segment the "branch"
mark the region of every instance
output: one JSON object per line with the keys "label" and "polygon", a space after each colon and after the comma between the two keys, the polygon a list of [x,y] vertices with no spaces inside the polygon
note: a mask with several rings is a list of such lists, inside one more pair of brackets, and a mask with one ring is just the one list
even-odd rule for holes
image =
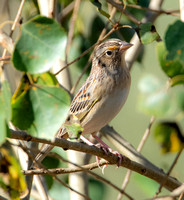
{"label": "branch", "polygon": [[110,143],[114,145],[120,153],[121,153],[126,156],[130,159],[144,166],[148,166],[146,167],[149,168],[153,170],[160,171],[160,169],[154,165],[141,154],[128,142],[118,133],[111,127],[108,125],[103,128],[102,128],[100,132],[106,139],[110,141]]}
{"label": "branch", "polygon": [[81,172],[85,170],[92,170],[97,168],[100,166],[103,166],[107,164],[111,164],[108,161],[104,160],[100,160],[99,166],[98,165],[95,161],[95,163],[88,164],[80,167],[79,165],[79,167],[65,168],[61,168],[45,169],[44,168],[38,169],[26,170],[22,170],[23,174],[26,175],[46,175],[46,174],[50,175],[67,174],[72,173]]}
{"label": "branch", "polygon": [[[31,141],[35,142],[48,144],[60,147],[66,150],[73,150],[88,153],[102,158],[106,160],[110,163],[113,164],[117,164],[118,162],[118,157],[112,153],[108,152],[108,155],[105,154],[103,150],[98,148],[95,146],[89,146],[89,145],[77,142],[72,142],[65,139],[60,139],[56,138],[55,137],[53,141],[45,139],[34,137],[22,131],[16,131],[10,130],[11,132],[11,138],[16,139],[27,141]],[[151,169],[146,166],[147,165],[142,165],[133,161],[128,158],[124,156],[123,158],[120,166],[121,166],[134,171],[151,179],[156,181],[156,182],[160,183],[165,179],[166,175],[162,170]],[[173,190],[181,185],[181,183],[175,179],[169,176],[167,180],[164,185],[167,189],[172,191]]]}
{"label": "branch", "polygon": [[[155,118],[153,115],[150,120],[149,124],[144,134],[143,135],[143,136],[137,148],[137,152],[141,152],[142,149],[150,134],[150,131],[152,126],[155,119]],[[132,172],[131,170],[128,170],[126,174],[122,185],[122,188],[124,191],[127,186],[130,180],[130,179]],[[122,196],[120,193],[117,198],[117,200],[121,200]]]}
{"label": "branch", "polygon": [[[106,165],[109,164],[107,161],[103,160],[101,160],[99,164],[95,163],[87,164],[89,165],[79,166],[79,165],[65,159],[58,155],[56,156],[64,162],[68,162],[71,166],[72,164],[72,168],[68,169],[64,168],[50,169],[27,170],[25,171],[24,169],[23,173],[26,174],[31,175],[36,174],[43,175],[45,174],[54,175],[55,178],[56,176],[56,174],[64,174],[69,173],[82,172],[86,171],[85,172],[91,175],[97,179],[109,185],[118,191],[122,194],[129,198],[127,199],[133,200],[133,198],[121,189],[112,183],[108,180],[102,177],[91,171],[91,170],[99,167],[100,166]],[[53,154],[52,152],[51,154]],[[74,166],[76,167],[73,167]]]}
{"label": "branch", "polygon": [[10,54],[12,54],[14,46],[12,38],[10,37],[2,31],[0,29],[0,45],[1,45],[6,49],[7,49]]}
{"label": "branch", "polygon": [[183,147],[177,154],[174,160],[167,173],[166,172],[166,176],[162,183],[160,185],[155,195],[156,198],[160,192],[161,194],[161,190],[163,186],[163,185],[167,179],[167,178],[171,173],[171,172],[176,164],[179,158],[180,157],[183,150]]}

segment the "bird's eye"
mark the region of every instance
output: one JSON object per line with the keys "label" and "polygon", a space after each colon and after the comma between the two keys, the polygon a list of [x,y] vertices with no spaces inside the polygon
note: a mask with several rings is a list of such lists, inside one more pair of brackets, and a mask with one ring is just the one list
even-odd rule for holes
{"label": "bird's eye", "polygon": [[106,54],[107,56],[111,56],[112,55],[112,51],[108,50],[107,49]]}

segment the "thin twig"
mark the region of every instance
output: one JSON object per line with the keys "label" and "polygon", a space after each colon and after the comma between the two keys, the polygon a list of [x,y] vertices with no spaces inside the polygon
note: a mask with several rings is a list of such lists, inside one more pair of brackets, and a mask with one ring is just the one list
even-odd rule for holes
{"label": "thin twig", "polygon": [[[69,28],[68,36],[67,39],[67,43],[65,51],[65,65],[69,64],[68,63],[68,56],[71,46],[74,32],[74,28],[76,20],[77,20],[77,16],[80,5],[80,0],[75,0],[73,12],[70,25]],[[61,78],[65,78],[67,79],[66,83],[68,84],[66,86],[64,83],[65,87],[67,86],[68,89],[71,89],[72,85],[70,73],[69,74],[69,70],[68,68],[64,69],[67,70],[66,74],[64,75],[67,75]]]}
{"label": "thin twig", "polygon": [[167,180],[167,179],[171,173],[171,172],[176,164],[183,150],[183,147],[177,154],[174,160],[167,173],[166,174],[165,178],[164,178],[159,187],[154,197],[158,197],[157,196],[161,191],[163,187],[163,186]]}
{"label": "thin twig", "polygon": [[67,40],[67,44],[65,54],[65,58],[67,64],[68,56],[72,42],[74,32],[74,28],[77,17],[78,12],[80,5],[80,0],[75,0],[75,2],[72,16],[71,21],[69,28],[69,30]]}
{"label": "thin twig", "polygon": [[12,26],[11,31],[9,35],[11,38],[12,36],[12,35],[15,29],[17,24],[19,23],[17,22],[21,19],[20,18],[22,12],[23,6],[25,2],[25,0],[22,0],[20,5],[16,16],[14,22]]}
{"label": "thin twig", "polygon": [[[10,32],[9,36],[12,37],[12,35],[18,22],[20,18],[24,3],[25,3],[25,0],[22,0],[21,2],[16,16],[12,26],[11,28],[11,32]],[[5,48],[2,55],[2,57],[3,59],[6,55],[7,51]],[[1,68],[3,68],[4,64],[3,60],[1,63]]]}
{"label": "thin twig", "polygon": [[132,4],[128,4],[125,6],[129,7],[141,10],[149,11],[158,13],[159,14],[165,14],[174,16],[178,16],[180,15],[176,13],[179,13],[179,10],[172,10],[168,11],[164,10],[158,10],[149,8],[143,7],[139,5]]}
{"label": "thin twig", "polygon": [[163,200],[164,198],[168,199],[166,198],[169,197],[173,199],[176,199],[174,198],[179,197],[178,200],[182,200],[183,199],[184,191],[184,184],[183,184],[177,188],[170,193],[169,195],[165,196],[165,195],[157,197],[154,197],[149,200],[160,200],[158,199]]}
{"label": "thin twig", "polygon": [[[108,180],[102,177],[91,171],[93,169],[98,168],[98,164],[96,162],[94,163],[82,166],[80,166],[75,163],[69,161],[65,159],[59,155],[56,156],[64,162],[66,162],[74,166],[75,166],[75,168],[71,167],[73,168],[62,169],[64,168],[50,169],[43,169],[29,170],[23,171],[24,174],[31,175],[35,174],[39,175],[44,174],[48,174],[52,175],[61,174],[72,173],[84,171],[89,174],[96,178],[97,179],[103,182],[104,182],[120,192],[120,193],[125,195],[126,196],[130,199],[134,199],[131,196],[126,193],[121,189],[119,188]],[[101,160],[99,164],[99,166],[104,166],[102,165],[110,164],[110,163],[104,160]]]}
{"label": "thin twig", "polygon": [[67,188],[71,191],[74,192],[79,195],[83,197],[88,200],[91,200],[89,197],[77,191],[73,188],[71,187],[67,184],[61,180],[56,176],[53,177],[53,178],[63,185],[63,186]]}
{"label": "thin twig", "polygon": [[[65,169],[61,168],[53,169],[47,169],[41,164],[36,162],[37,166],[42,166],[42,169],[24,170],[23,171],[24,174],[27,175],[44,175],[46,174],[53,175],[55,179],[61,183],[66,187],[72,191],[83,196],[83,195],[72,188],[56,177],[56,174],[65,174],[79,172],[84,171],[89,174],[93,176],[97,179],[104,182],[120,192],[121,193],[128,197],[129,199],[133,199],[133,198],[122,190],[106,179],[88,170],[91,170],[110,163],[104,160],[101,160],[99,164],[99,165],[96,163],[89,164],[84,166],[80,166],[76,164],[65,159],[59,155],[57,155],[57,158],[61,159],[64,163],[65,162],[69,163],[75,166],[75,168],[69,168]],[[33,157],[28,153],[31,158],[35,161]],[[53,153],[51,153],[49,154],[53,156]],[[25,150],[25,148],[22,149]],[[87,196],[85,195],[84,195],[85,197]],[[26,151],[27,153],[27,150]]]}
{"label": "thin twig", "polygon": [[[98,168],[99,166],[103,166],[107,164],[111,164],[110,163],[104,160],[101,160],[99,164],[99,165],[95,162],[96,163],[91,163],[86,165],[80,166],[82,167],[68,168],[61,168],[45,169],[44,168],[38,169],[24,170],[22,171],[24,175],[45,175],[47,174],[52,175],[63,174],[67,174],[79,172],[86,170],[92,170]],[[67,162],[69,162],[68,160]]]}
{"label": "thin twig", "polygon": [[[64,66],[64,67],[54,74],[56,76],[57,75],[62,71],[72,64],[79,60],[84,56],[97,45],[102,41],[100,41],[94,44],[89,48],[86,50],[78,57]],[[106,36],[102,39],[104,40],[105,39],[114,32],[115,32],[116,29],[112,28],[114,29],[110,29],[112,30],[108,32],[110,33],[106,34]]]}
{"label": "thin twig", "polygon": [[94,44],[89,48],[82,53],[82,54],[75,59],[64,66],[64,67],[54,74],[55,76],[57,75],[69,66],[79,60],[84,56],[97,45],[99,44],[113,33],[121,28],[126,28],[131,26],[125,26],[127,25],[118,27],[114,26],[103,38]]}
{"label": "thin twig", "polygon": [[141,152],[142,149],[144,145],[150,134],[150,131],[153,124],[155,120],[155,118],[153,115],[150,120],[149,124],[141,140],[137,148],[137,151],[140,152]]}
{"label": "thin twig", "polygon": [[66,16],[71,12],[72,12],[72,11],[74,7],[74,1],[71,2],[71,3],[61,10],[61,11],[58,15],[58,21],[61,23]]}
{"label": "thin twig", "polygon": [[71,94],[75,94],[74,93],[81,79],[86,72],[90,65],[91,60],[90,57],[87,63],[83,69],[82,73],[80,75],[77,80],[75,84],[72,88],[70,92]]}
{"label": "thin twig", "polygon": [[184,182],[182,185],[175,189],[175,190],[171,192],[170,196],[176,197],[181,195],[184,194]]}
{"label": "thin twig", "polygon": [[[90,65],[90,63],[92,59],[92,53],[88,61],[79,77],[75,84],[72,88],[70,92],[71,92],[72,95],[75,91],[76,89],[76,88],[78,85],[81,79],[89,67]],[[111,21],[113,18],[116,12],[116,8],[114,7],[113,7],[111,12],[110,15],[110,21],[108,21],[106,25],[102,31],[97,41],[97,42],[103,40],[103,38],[105,34],[107,31],[108,26]]]}
{"label": "thin twig", "polygon": [[10,62],[11,60],[11,56],[6,56],[3,58],[4,57],[0,57],[0,61],[2,61],[6,63]]}
{"label": "thin twig", "polygon": [[184,192],[182,193],[181,193],[178,200],[182,200],[184,196]]}
{"label": "thin twig", "polygon": [[[149,124],[144,134],[143,135],[143,136],[137,148],[137,151],[140,152],[141,152],[142,149],[148,137],[149,137],[151,128],[155,119],[155,118],[153,115],[150,120]],[[128,170],[126,174],[122,185],[122,189],[125,190],[130,180],[131,174],[132,173],[131,170]],[[121,200],[122,196],[121,194],[118,194],[117,200]]]}
{"label": "thin twig", "polygon": [[[19,143],[19,145],[15,145],[21,147],[23,151],[24,150],[27,153],[28,157],[33,161],[34,165],[42,169],[37,170],[39,169],[33,170],[35,169],[31,170],[22,170],[25,175],[42,175],[46,174],[53,175],[54,178],[63,185],[67,188],[76,193],[86,198],[87,199],[91,199],[89,198],[85,195],[84,195],[72,188],[62,181],[56,177],[56,174],[60,174],[61,173],[57,173],[58,168],[57,170],[56,168],[56,173],[53,173],[54,169],[50,169],[50,170],[45,168],[44,165],[36,161],[33,156],[31,152],[32,150],[30,151],[27,147],[22,145],[22,143]],[[44,190],[45,189],[41,188],[42,186],[42,184],[40,184],[40,187],[42,191],[44,191]],[[34,171],[36,171],[39,173],[34,173]],[[45,173],[40,173],[41,171]],[[44,192],[43,193],[42,195],[46,193]],[[14,145],[16,144],[11,144]]]}
{"label": "thin twig", "polygon": [[130,19],[134,24],[139,25],[142,23],[138,20],[130,13],[126,10],[123,4],[119,4],[112,0],[107,0],[108,3],[115,7],[116,7],[116,9],[123,13],[126,17]]}

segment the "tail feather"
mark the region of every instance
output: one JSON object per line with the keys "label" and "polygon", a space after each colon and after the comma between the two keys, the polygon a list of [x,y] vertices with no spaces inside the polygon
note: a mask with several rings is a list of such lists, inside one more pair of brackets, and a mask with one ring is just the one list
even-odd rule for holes
{"label": "tail feather", "polygon": [[[35,160],[37,162],[41,163],[43,160],[49,153],[54,147],[53,145],[45,144],[43,144],[40,149],[40,152],[36,155]],[[56,138],[63,138],[68,139],[68,133],[67,133],[65,128],[62,127],[57,133],[55,137]]]}

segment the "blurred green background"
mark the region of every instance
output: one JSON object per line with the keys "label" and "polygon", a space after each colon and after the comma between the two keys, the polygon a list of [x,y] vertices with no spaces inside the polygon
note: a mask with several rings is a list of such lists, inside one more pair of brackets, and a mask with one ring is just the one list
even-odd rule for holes
{"label": "blurred green background", "polygon": [[[137,147],[149,123],[151,116],[145,114],[138,109],[138,101],[140,93],[139,88],[140,80],[146,76],[151,74],[165,83],[169,79],[162,70],[158,61],[157,51],[156,53],[157,42],[152,43],[144,46],[144,51],[141,62],[134,62],[131,72],[132,78],[132,83],[128,99],[124,107],[116,117],[110,124],[119,133],[135,147]],[[76,23],[76,27],[75,31],[76,37],[74,36],[73,45],[68,59],[72,60],[78,56],[85,50],[95,43],[104,25],[108,20],[98,12],[95,6],[92,5],[91,2],[86,0],[81,3],[79,14]],[[147,141],[141,153],[151,162],[167,171],[175,157],[177,153],[162,154],[160,146],[156,141],[153,135],[153,131],[158,120],[171,119],[174,117],[168,115],[165,119],[164,117],[157,118],[151,130],[151,135]],[[136,200],[145,199],[154,195],[159,185],[152,181],[138,174],[133,173],[129,184],[126,190],[127,193],[136,198]],[[109,179],[112,182],[119,186],[122,184],[125,174],[127,170],[123,168],[115,169],[115,166],[108,166],[105,170],[105,178]],[[162,40],[169,25],[179,18],[164,14],[157,18],[154,24]],[[89,56],[89,54],[70,67],[70,69],[73,85],[80,75],[83,68]],[[37,14],[37,10],[32,1],[26,1],[23,12],[23,21],[25,21]],[[171,174],[182,182],[184,181],[184,173],[183,166],[184,152],[180,158]],[[179,9],[179,1],[165,0],[162,7],[163,10],[175,10]],[[109,200],[116,199],[118,192],[108,186],[105,186],[105,193],[104,200]],[[13,19],[18,8],[19,1],[9,0],[10,18]],[[1,17],[0,24],[9,18],[5,10],[1,9]],[[16,73],[17,78],[11,85],[12,90],[16,89],[16,84],[21,76],[16,72],[11,76],[14,78]],[[65,29],[69,29],[69,18],[62,22]],[[79,84],[81,85],[89,74],[85,74]],[[128,32],[125,29],[121,32],[126,32],[125,37],[129,38],[126,34],[132,34],[132,31]],[[123,24],[130,23],[125,17],[122,21]],[[102,174],[100,169],[93,170],[100,175]],[[141,17],[141,13],[137,12],[137,17]],[[169,192],[163,189],[164,193],[162,194],[166,194]],[[67,3],[61,0],[61,4]],[[150,1],[144,1],[145,5]],[[119,15],[118,13],[115,18],[118,19]],[[96,182],[95,187],[99,188],[97,183]],[[95,194],[94,189],[91,193]],[[92,21],[91,18],[97,19]],[[107,144],[109,142],[104,139]],[[63,199],[68,198],[63,196]],[[0,0],[0,6],[2,0]],[[109,145],[113,148],[111,144]]]}

